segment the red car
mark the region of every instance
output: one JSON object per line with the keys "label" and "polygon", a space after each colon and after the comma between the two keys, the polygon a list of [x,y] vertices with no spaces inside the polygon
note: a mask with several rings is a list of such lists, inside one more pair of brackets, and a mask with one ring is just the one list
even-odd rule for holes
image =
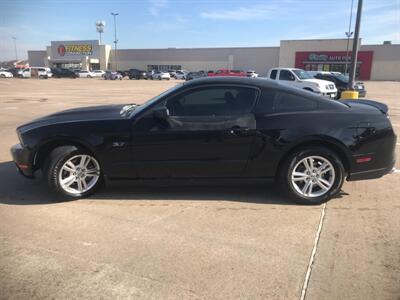
{"label": "red car", "polygon": [[227,76],[242,77],[246,77],[246,72],[239,70],[238,70],[220,69],[215,72],[208,72],[208,76],[215,76],[213,77],[222,76]]}

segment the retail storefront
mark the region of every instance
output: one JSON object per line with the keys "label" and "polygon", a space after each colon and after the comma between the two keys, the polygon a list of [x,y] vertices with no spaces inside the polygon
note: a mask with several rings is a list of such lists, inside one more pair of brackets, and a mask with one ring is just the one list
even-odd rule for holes
{"label": "retail storefront", "polygon": [[[308,71],[332,71],[344,73],[348,72],[350,68],[351,54],[350,52],[348,56],[346,51],[314,52],[306,51],[304,52],[296,52],[295,63],[295,67],[298,68],[304,69]],[[361,80],[370,80],[371,76],[372,63],[373,59],[373,51],[360,51],[358,54],[357,66],[356,71],[356,77]]]}
{"label": "retail storefront", "polygon": [[48,58],[49,66],[53,67],[66,68],[85,69],[89,69],[93,70],[100,69],[100,46],[98,40],[87,40],[83,41],[51,41],[51,54]]}
{"label": "retail storefront", "polygon": [[[28,51],[29,65],[36,67],[61,67],[75,69],[93,70],[98,69],[105,70],[109,69],[128,70],[132,68],[144,70],[160,70],[183,69],[189,71],[224,69],[254,70],[264,77],[272,67],[295,67],[307,70],[336,71],[346,73],[346,60],[350,61],[351,51],[347,57],[347,49],[352,49],[352,39],[348,45],[347,39],[320,39],[316,40],[281,40],[279,46],[269,47],[236,47],[214,48],[176,48],[154,49],[118,49],[116,53],[111,49],[111,45],[103,45],[97,40],[61,41],[53,41],[45,50],[33,51]],[[400,80],[400,44],[363,45],[360,39],[360,47],[356,72],[357,78],[361,80]],[[347,70],[351,68],[348,63]]]}

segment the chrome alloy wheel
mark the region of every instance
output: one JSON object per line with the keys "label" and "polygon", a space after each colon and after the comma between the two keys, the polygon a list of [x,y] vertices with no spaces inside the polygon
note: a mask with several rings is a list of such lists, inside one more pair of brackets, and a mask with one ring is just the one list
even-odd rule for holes
{"label": "chrome alloy wheel", "polygon": [[59,173],[59,183],[63,190],[69,193],[74,194],[80,194],[84,193],[88,191],[95,186],[98,181],[100,177],[100,165],[93,157],[89,155],[82,154],[74,156],[66,161],[63,165]]}
{"label": "chrome alloy wheel", "polygon": [[335,179],[335,170],[333,166],[330,161],[323,157],[319,156],[309,156],[304,158],[297,163],[293,169],[291,176],[291,181],[292,185],[297,192],[301,195],[307,197],[312,198],[321,196],[327,193],[332,187],[334,183]]}

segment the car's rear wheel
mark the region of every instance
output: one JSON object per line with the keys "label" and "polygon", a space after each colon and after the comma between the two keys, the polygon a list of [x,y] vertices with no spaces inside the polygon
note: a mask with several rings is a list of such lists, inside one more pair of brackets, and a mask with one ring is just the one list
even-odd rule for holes
{"label": "car's rear wheel", "polygon": [[63,146],[52,151],[45,165],[44,170],[48,180],[50,187],[58,193],[73,198],[78,198],[87,196],[95,192],[98,187],[102,184],[103,180],[102,171],[99,163],[93,155],[86,151],[73,146]]}
{"label": "car's rear wheel", "polygon": [[6,76],[3,74],[0,75],[1,78],[5,78]]}
{"label": "car's rear wheel", "polygon": [[342,162],[335,152],[323,147],[311,147],[311,148],[299,150],[289,156],[282,165],[280,172],[280,181],[284,190],[293,198],[295,202],[302,204],[318,204],[326,202],[339,192],[344,182],[345,172]]}

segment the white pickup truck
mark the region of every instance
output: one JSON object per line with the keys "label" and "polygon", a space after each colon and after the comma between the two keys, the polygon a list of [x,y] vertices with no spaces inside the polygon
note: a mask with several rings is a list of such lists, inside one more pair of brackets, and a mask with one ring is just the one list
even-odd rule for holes
{"label": "white pickup truck", "polygon": [[293,68],[274,68],[269,70],[267,78],[279,81],[282,83],[298,87],[330,98],[335,99],[337,95],[337,89],[334,83],[329,81],[317,79],[313,77],[307,72],[301,69]]}

